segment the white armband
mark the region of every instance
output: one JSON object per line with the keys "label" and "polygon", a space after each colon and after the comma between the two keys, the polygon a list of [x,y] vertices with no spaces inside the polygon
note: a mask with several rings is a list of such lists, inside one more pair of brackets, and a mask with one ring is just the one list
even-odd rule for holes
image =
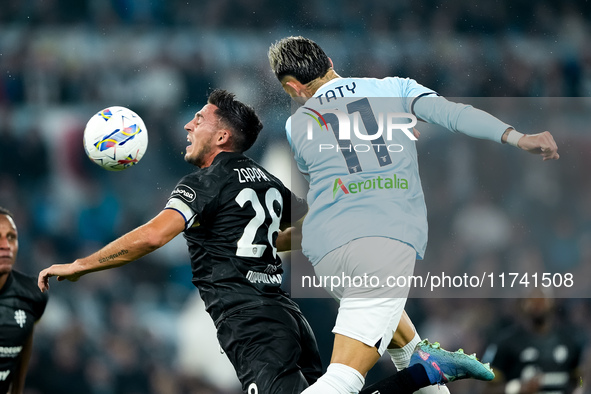
{"label": "white armband", "polygon": [[183,217],[185,221],[185,229],[189,229],[194,223],[197,216],[191,207],[185,203],[185,202],[178,198],[173,197],[168,200],[166,205],[164,209],[172,209],[180,213]]}
{"label": "white armband", "polygon": [[514,146],[515,147],[520,147],[518,146],[518,142],[524,135],[524,134],[519,132],[514,129],[510,129],[509,134],[508,133],[506,142],[510,145]]}

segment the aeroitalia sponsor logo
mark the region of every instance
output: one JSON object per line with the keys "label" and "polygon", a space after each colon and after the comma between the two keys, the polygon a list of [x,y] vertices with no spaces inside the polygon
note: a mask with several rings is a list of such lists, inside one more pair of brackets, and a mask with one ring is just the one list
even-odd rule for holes
{"label": "aeroitalia sponsor logo", "polygon": [[399,189],[403,190],[408,189],[408,180],[400,177],[396,174],[394,174],[390,177],[385,177],[379,176],[363,181],[359,181],[344,183],[341,178],[336,178],[333,185],[333,199],[335,199],[338,193],[341,191],[346,195],[352,194],[356,194],[372,190],[387,189]]}

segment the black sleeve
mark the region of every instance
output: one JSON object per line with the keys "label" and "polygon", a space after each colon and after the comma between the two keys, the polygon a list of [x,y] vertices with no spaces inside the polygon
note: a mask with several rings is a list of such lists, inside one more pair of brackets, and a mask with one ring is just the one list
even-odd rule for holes
{"label": "black sleeve", "polygon": [[183,215],[188,227],[195,221],[201,222],[205,206],[215,200],[217,194],[219,190],[219,185],[214,183],[208,176],[202,176],[197,171],[182,178],[177,184],[171,193],[167,203],[166,208],[176,210]]}
{"label": "black sleeve", "polygon": [[41,293],[41,294],[38,299],[34,306],[35,320],[36,321],[40,320],[46,308],[46,307],[48,300],[48,295],[45,293]]}

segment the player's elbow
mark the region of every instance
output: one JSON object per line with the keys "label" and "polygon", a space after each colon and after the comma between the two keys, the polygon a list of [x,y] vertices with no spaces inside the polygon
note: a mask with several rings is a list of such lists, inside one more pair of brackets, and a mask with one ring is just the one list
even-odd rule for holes
{"label": "player's elbow", "polygon": [[146,251],[151,252],[163,246],[168,242],[168,238],[163,234],[150,228],[146,228],[142,233],[139,240],[143,249],[148,250]]}

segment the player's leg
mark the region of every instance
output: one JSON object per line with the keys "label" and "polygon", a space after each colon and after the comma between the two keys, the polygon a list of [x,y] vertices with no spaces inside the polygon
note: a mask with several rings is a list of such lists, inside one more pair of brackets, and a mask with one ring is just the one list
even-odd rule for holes
{"label": "player's leg", "polygon": [[309,384],[298,364],[302,351],[298,323],[286,308],[279,306],[261,306],[257,308],[244,309],[233,314],[218,323],[218,338],[222,347],[233,365],[245,393],[272,394],[300,394]]}
{"label": "player's leg", "polygon": [[390,342],[402,314],[409,288],[389,288],[379,285],[371,285],[359,286],[354,284],[355,278],[377,278],[381,281],[392,275],[411,275],[413,270],[416,252],[409,246],[396,240],[379,237],[357,239],[330,253],[315,267],[317,275],[322,276],[350,277],[353,281],[353,285],[344,284],[338,288],[327,289],[334,296],[341,299],[336,323],[333,331],[335,338],[331,363],[326,372],[316,383],[305,390],[304,394],[333,394],[358,393],[363,386],[365,374],[373,367]]}
{"label": "player's leg", "polygon": [[[404,311],[396,331],[393,336],[392,340],[387,350],[398,371],[401,371],[408,367],[412,355],[416,347],[421,341],[421,339],[414,326],[411,320]],[[428,386],[416,391],[419,394],[450,394],[449,389],[445,386]]]}
{"label": "player's leg", "polygon": [[405,311],[404,311],[401,317],[400,321],[387,350],[390,355],[393,362],[398,370],[401,370],[409,366],[411,356],[416,346],[420,341],[420,340],[413,323]]}
{"label": "player's leg", "polygon": [[315,336],[308,322],[299,310],[289,310],[298,324],[299,330],[299,342],[301,347],[301,351],[299,359],[297,363],[304,377],[309,385],[314,384],[322,374],[322,364]]}
{"label": "player's leg", "polygon": [[425,387],[438,387],[436,386],[429,386],[432,384],[427,373],[422,365],[414,365],[396,373],[363,389],[359,394],[411,394],[416,392]]}
{"label": "player's leg", "polygon": [[418,344],[411,358],[410,366],[381,381],[363,390],[360,394],[407,394],[418,391],[420,387],[436,384],[438,386],[428,386],[439,389],[441,384],[463,379],[472,378],[479,380],[490,381],[495,377],[489,365],[480,363],[474,355],[467,355],[461,349],[452,353],[441,348],[438,343],[432,344],[425,339]]}

